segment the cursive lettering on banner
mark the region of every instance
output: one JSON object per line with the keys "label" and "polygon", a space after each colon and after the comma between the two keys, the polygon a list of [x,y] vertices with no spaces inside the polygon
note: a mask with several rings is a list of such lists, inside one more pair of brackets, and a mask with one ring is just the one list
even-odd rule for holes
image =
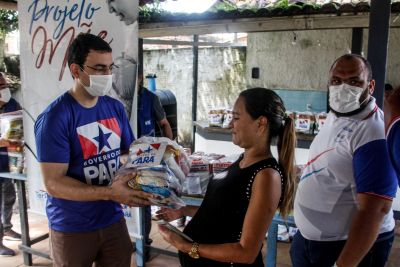
{"label": "cursive lettering on banner", "polygon": [[[71,6],[67,4],[71,1],[67,0],[65,6],[55,5],[49,5],[47,0],[43,1],[39,0],[33,0],[31,4],[28,9],[28,12],[31,12],[31,17],[30,22],[29,33],[31,34],[35,23],[42,21],[42,22],[46,23],[57,22],[56,27],[53,33],[53,39],[57,39],[61,36],[64,29],[65,24],[66,20],[70,21],[75,23],[77,28],[81,23],[82,18],[89,20],[93,17],[96,12],[101,9],[101,7],[92,5],[94,3],[86,3],[86,0],[82,0],[79,2]],[[57,1],[58,4],[63,1]]]}
{"label": "cursive lettering on banner", "polygon": [[[65,6],[57,5],[49,5],[48,1],[33,0],[28,9],[32,14],[28,33],[32,35],[31,44],[31,52],[36,55],[35,68],[40,69],[48,58],[48,64],[51,65],[56,54],[64,54],[61,66],[57,67],[60,71],[58,80],[61,81],[68,62],[68,48],[79,31],[90,33],[93,21],[90,21],[94,15],[101,7],[97,7],[92,3],[82,0],[78,3],[71,5],[67,5],[71,0],[61,1],[53,1],[59,3],[64,2]],[[106,41],[107,35],[107,30],[101,30],[97,35]],[[54,32],[49,34],[48,29],[51,27],[46,27],[46,22],[50,25],[56,25]],[[70,26],[65,28],[66,22],[75,22]],[[89,23],[81,22],[82,19],[89,20]],[[40,25],[34,25],[40,22]],[[110,39],[109,43],[113,42]]]}

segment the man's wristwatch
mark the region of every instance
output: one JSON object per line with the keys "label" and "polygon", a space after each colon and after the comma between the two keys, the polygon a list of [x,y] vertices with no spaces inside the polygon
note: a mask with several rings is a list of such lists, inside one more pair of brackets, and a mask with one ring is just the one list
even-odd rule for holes
{"label": "man's wristwatch", "polygon": [[188,253],[188,254],[191,258],[198,259],[200,258],[199,251],[198,252],[199,244],[195,242],[192,245],[192,246],[189,252]]}

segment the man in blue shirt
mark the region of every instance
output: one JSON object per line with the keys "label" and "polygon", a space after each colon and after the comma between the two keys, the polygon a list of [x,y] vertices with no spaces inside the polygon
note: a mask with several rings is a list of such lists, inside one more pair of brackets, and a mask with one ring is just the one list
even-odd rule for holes
{"label": "man in blue shirt", "polygon": [[[11,218],[13,205],[15,204],[16,196],[14,185],[10,179],[0,177],[0,216],[2,219],[0,222],[0,255],[7,256],[14,256],[15,252],[11,249],[3,245],[2,238],[10,238],[16,240],[21,240],[21,235],[12,230]],[[0,72],[0,113],[6,113],[16,111],[21,109],[21,107],[17,101],[11,97],[11,93],[4,74]],[[0,138],[0,172],[9,172],[9,167],[8,154],[7,147],[11,144],[7,140]]]}
{"label": "man in blue shirt", "polygon": [[149,90],[143,86],[143,75],[139,73],[139,77],[138,79],[139,83],[138,100],[138,133],[139,137],[146,136],[155,136],[156,128],[156,124],[158,124],[162,132],[162,136],[166,137],[172,140],[173,136],[172,129],[166,117],[166,115],[159,98],[155,93]]}
{"label": "man in blue shirt", "polygon": [[52,102],[37,119],[35,126],[35,133],[38,156],[48,197],[46,207],[46,212],[49,220],[52,251],[54,266],[91,266],[93,262],[101,266],[130,266],[132,247],[120,203],[130,206],[149,205],[150,194],[130,189],[126,183],[134,177],[133,173],[115,176],[116,172],[120,166],[120,156],[127,152],[134,138],[122,103],[106,95],[111,88],[113,63],[112,50],[107,42],[95,35],[80,33],[70,45],[68,53],[68,65],[74,80],[72,88]]}

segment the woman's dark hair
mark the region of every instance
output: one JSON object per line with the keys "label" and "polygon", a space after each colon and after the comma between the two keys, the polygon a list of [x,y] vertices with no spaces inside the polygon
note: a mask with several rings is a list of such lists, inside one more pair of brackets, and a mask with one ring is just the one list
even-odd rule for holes
{"label": "woman's dark hair", "polygon": [[279,206],[280,213],[285,217],[293,208],[293,204],[295,189],[295,170],[294,155],[296,144],[296,139],[294,122],[290,117],[286,116],[286,111],[282,99],[273,90],[262,88],[252,88],[241,92],[239,96],[243,98],[245,102],[245,106],[246,110],[253,119],[258,119],[261,115],[267,118],[269,131],[267,143],[270,146],[272,138],[277,137],[278,139],[277,143],[279,159],[279,163],[283,169],[284,177],[281,200]]}
{"label": "woman's dark hair", "polygon": [[112,52],[110,45],[100,37],[89,33],[80,33],[71,43],[68,49],[68,66],[74,63],[82,67],[86,60],[87,56],[91,50],[103,52]]}

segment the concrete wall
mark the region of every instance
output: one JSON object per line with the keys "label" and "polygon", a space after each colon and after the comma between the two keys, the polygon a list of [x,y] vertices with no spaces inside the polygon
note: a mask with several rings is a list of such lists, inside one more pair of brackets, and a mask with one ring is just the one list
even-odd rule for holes
{"label": "concrete wall", "polygon": [[[341,55],[350,52],[352,31],[347,29],[345,30],[322,30],[286,32],[250,33],[248,36],[248,43],[246,61],[246,80],[248,86],[259,86],[276,89],[326,90],[327,81],[329,68],[334,60]],[[387,71],[386,81],[394,85],[400,85],[400,77],[399,73],[400,63],[400,29],[390,29]],[[363,42],[363,46],[364,56],[367,57],[368,29],[364,29]],[[260,67],[260,79],[251,79],[251,71],[253,67]],[[292,43],[296,34],[296,44]]]}
{"label": "concrete wall", "polygon": [[[327,73],[331,63],[337,57],[349,51],[351,46],[351,30],[329,30],[321,31],[316,31],[277,32],[257,33],[248,34],[247,65],[246,78],[248,86],[257,86],[275,89],[279,89],[326,90],[327,78]],[[251,79],[251,69],[254,67],[260,67],[260,79]],[[296,43],[293,42],[296,35]]]}
{"label": "concrete wall", "polygon": [[[207,120],[208,109],[220,107],[232,107],[235,100],[240,91],[245,88],[245,48],[199,48],[198,96],[198,107],[197,112],[198,120]],[[152,73],[156,73],[157,77],[156,81],[157,89],[170,89],[175,95],[177,100],[178,126],[178,131],[179,141],[189,145],[191,137],[192,126],[192,90],[193,54],[191,49],[171,49],[169,50],[156,50],[144,51],[144,74]]]}
{"label": "concrete wall", "polygon": [[[280,90],[298,90],[290,93],[282,91],[281,95],[288,104],[288,109],[303,111],[307,104],[311,103],[314,111],[322,111],[323,106],[317,105],[313,102],[314,96],[320,92],[326,92],[329,68],[334,60],[342,54],[350,52],[351,44],[351,30],[315,30],[311,31],[250,33],[248,39],[247,53],[245,48],[203,48],[199,50],[198,113],[198,120],[206,120],[208,109],[219,107],[231,107],[239,92],[246,88],[258,86]],[[172,49],[168,50],[153,50],[144,52],[144,73],[157,73],[157,89],[169,89],[176,95],[178,104],[178,115],[179,141],[186,143],[190,142],[192,126],[191,112],[192,108],[192,49]],[[398,72],[400,68],[400,29],[391,29],[390,33],[387,75],[386,81],[394,85],[400,85],[400,76]],[[251,71],[253,67],[260,67],[260,79],[251,79]],[[368,29],[364,29],[364,46],[365,56],[367,56]],[[304,100],[302,104],[298,102],[290,105],[296,99]],[[296,34],[296,43],[292,43]]]}
{"label": "concrete wall", "polygon": [[[386,82],[391,84],[394,86],[400,86],[400,77],[399,73],[400,67],[400,28],[393,29],[393,27],[389,32],[389,37],[388,56],[387,63]],[[365,29],[363,36],[363,51],[365,51],[365,55],[367,58],[368,45],[367,47],[368,41],[368,29]]]}

